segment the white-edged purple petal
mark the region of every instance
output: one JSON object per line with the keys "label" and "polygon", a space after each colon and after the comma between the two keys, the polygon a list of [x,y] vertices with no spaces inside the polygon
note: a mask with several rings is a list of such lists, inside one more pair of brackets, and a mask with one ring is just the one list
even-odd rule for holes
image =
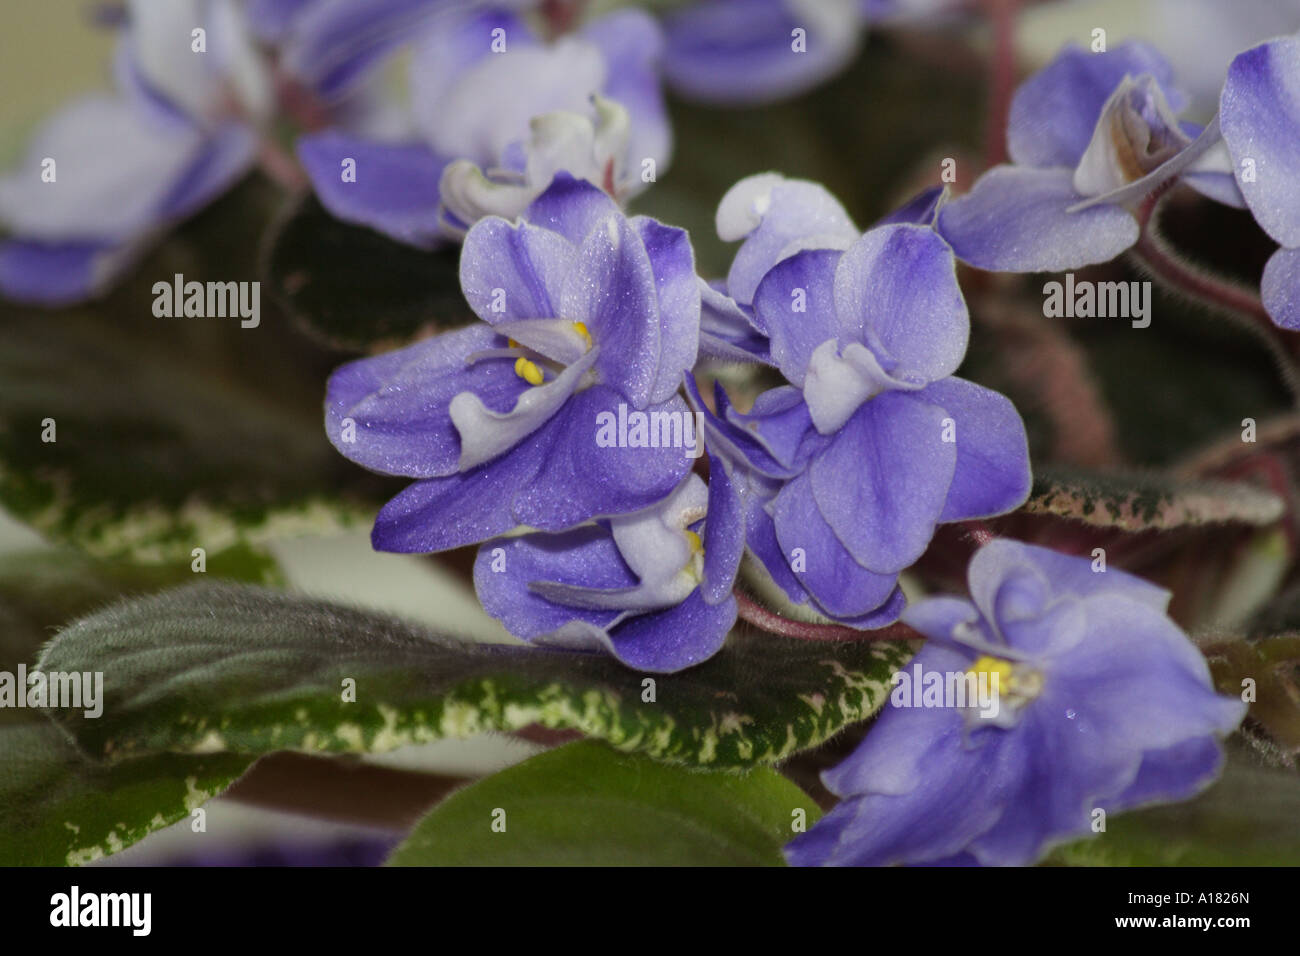
{"label": "white-edged purple petal", "polygon": [[460,262],[461,287],[468,302],[478,316],[490,324],[522,319],[564,317],[574,321],[582,318],[561,313],[562,290],[577,271],[576,249],[558,233],[524,222],[512,223],[498,217],[490,217],[477,222],[465,236]]}
{"label": "white-edged purple petal", "polygon": [[782,260],[806,249],[846,249],[858,238],[859,232],[839,202],[822,185],[804,180],[789,180],[777,174],[769,173],[748,177],[732,186],[720,202],[715,219],[718,236],[726,241],[745,240],[735,256],[727,278],[728,293],[739,303],[752,304],[757,287],[769,270]]}
{"label": "white-edged purple petal", "polygon": [[704,563],[699,591],[707,604],[721,604],[732,592],[745,550],[746,508],[745,496],[749,485],[733,475],[724,458],[710,453],[707,513],[703,537]]}
{"label": "white-edged purple petal", "polygon": [[294,21],[282,42],[280,60],[283,70],[322,96],[330,99],[345,95],[388,55],[431,23],[435,18],[471,4],[444,0],[371,0],[363,4],[350,0],[324,0],[314,4]]}
{"label": "white-edged purple petal", "polygon": [[599,222],[619,212],[618,204],[605,192],[586,180],[576,178],[568,173],[561,173],[556,175],[546,190],[531,203],[524,214],[524,219],[533,224],[558,233],[575,246],[579,246]]}
{"label": "white-edged purple petal", "polygon": [[156,224],[171,188],[202,155],[205,138],[197,127],[156,122],[126,99],[100,94],[82,96],[52,116],[33,137],[18,168],[0,178],[0,223],[19,237],[47,242],[76,241],[120,242]]}
{"label": "white-edged purple petal", "polygon": [[857,50],[860,23],[857,0],[706,0],[671,11],[665,18],[667,44],[663,67],[669,83],[685,96],[719,104],[757,103],[794,95],[812,88],[842,68]]}
{"label": "white-edged purple petal", "polygon": [[[594,517],[627,514],[645,509],[664,499],[688,473],[694,460],[683,447],[598,447],[599,416],[604,412],[616,414],[623,396],[612,388],[596,384],[574,395],[544,428],[533,434],[502,459],[512,457],[535,443],[544,449],[542,462],[533,480],[510,492],[517,523],[549,531],[562,530]],[[689,415],[688,405],[676,395],[665,402],[646,408],[647,415],[656,412],[674,417]]]}
{"label": "white-edged purple petal", "polygon": [[841,342],[859,341],[873,351],[887,373],[908,378],[916,376],[932,381],[953,373],[963,360],[969,336],[969,316],[956,276],[956,260],[947,243],[930,228],[905,224],[894,224],[871,229],[848,249],[838,263],[833,287]]}
{"label": "white-edged purple petal", "polygon": [[685,374],[695,365],[699,347],[701,304],[700,282],[695,270],[694,253],[686,230],[662,225],[649,217],[639,216],[631,219],[630,224],[640,237],[650,261],[654,279],[659,314],[660,336],[659,366],[650,393],[650,401],[662,401],[679,390]]}

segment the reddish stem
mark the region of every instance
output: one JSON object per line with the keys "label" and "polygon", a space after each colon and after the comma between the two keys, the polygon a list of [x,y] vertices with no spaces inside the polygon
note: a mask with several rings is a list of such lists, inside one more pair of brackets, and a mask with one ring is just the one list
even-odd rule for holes
{"label": "reddish stem", "polygon": [[296,192],[306,187],[309,181],[304,171],[297,161],[295,157],[268,136],[265,136],[259,145],[258,158],[258,166],[267,177],[288,191]]}
{"label": "reddish stem", "polygon": [[985,166],[989,168],[1008,161],[1007,134],[1010,105],[1016,82],[1015,25],[1019,0],[983,0],[983,6],[992,30],[993,48],[989,65],[989,80],[985,153]]}
{"label": "reddish stem", "polygon": [[1138,211],[1140,234],[1137,242],[1132,248],[1133,255],[1155,275],[1185,297],[1193,299],[1215,309],[1243,318],[1261,335],[1277,360],[1281,374],[1289,390],[1300,398],[1300,371],[1296,367],[1294,358],[1300,345],[1300,338],[1288,335],[1272,321],[1257,293],[1232,282],[1221,279],[1186,264],[1160,235],[1156,224],[1158,207],[1167,190],[1167,186],[1148,197]]}
{"label": "reddish stem", "polygon": [[799,621],[787,618],[760,605],[738,588],[734,593],[740,618],[767,632],[800,640],[817,641],[849,641],[864,642],[924,639],[922,635],[903,623],[896,623],[883,628],[865,631],[839,625]]}

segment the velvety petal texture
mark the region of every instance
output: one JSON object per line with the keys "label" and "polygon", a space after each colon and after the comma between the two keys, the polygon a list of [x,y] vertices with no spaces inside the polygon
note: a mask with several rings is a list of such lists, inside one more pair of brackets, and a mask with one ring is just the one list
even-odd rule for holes
{"label": "velvety petal texture", "polygon": [[[1243,702],[1215,694],[1205,658],[1165,614],[1158,590],[1118,571],[1093,572],[1091,560],[997,539],[975,553],[969,575],[980,608],[953,598],[929,598],[904,611],[904,620],[925,633],[930,642],[896,678],[890,702],[856,752],[822,779],[843,801],[807,833],[786,846],[787,858],[796,865],[968,864],[1028,865],[1057,843],[1091,835],[1094,810],[1121,811],[1152,802],[1188,799],[1212,782],[1223,760],[1219,740],[1237,726],[1246,711]],[[956,679],[984,679],[984,697],[958,699]],[[994,634],[1007,643],[989,654]],[[921,685],[934,683],[934,696],[922,695]]]}
{"label": "velvety petal texture", "polygon": [[[531,534],[487,542],[480,550],[474,573],[476,589],[485,609],[517,636],[536,644],[610,653],[632,668],[654,673],[678,671],[707,659],[720,649],[737,616],[736,603],[730,592],[738,558],[728,545],[721,562],[732,567],[711,581],[712,598],[701,587],[707,556],[700,555],[701,541],[717,542],[719,537],[708,533],[708,509],[717,498],[692,474],[660,502],[644,511],[557,534]],[[729,507],[721,519],[729,522],[735,515]],[[703,539],[697,530],[703,521],[706,531]]]}
{"label": "velvety petal texture", "polygon": [[[330,379],[326,401],[326,432],[342,454],[371,470],[421,479],[387,505],[377,518],[372,541],[381,550],[432,552],[477,543],[520,527],[560,532],[591,520],[640,512],[663,501],[682,480],[701,451],[693,413],[679,394],[686,371],[696,362],[701,298],[687,234],[642,216],[630,221],[594,187],[564,175],[531,208],[539,222],[485,218],[468,231],[461,257],[461,283],[468,302],[483,321],[398,350],[344,364]],[[696,510],[705,510],[703,490]]]}

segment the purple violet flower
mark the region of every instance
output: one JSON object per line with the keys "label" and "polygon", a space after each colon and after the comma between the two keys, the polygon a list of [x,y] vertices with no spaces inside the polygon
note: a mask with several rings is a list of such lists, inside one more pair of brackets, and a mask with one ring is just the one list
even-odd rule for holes
{"label": "purple violet flower", "polygon": [[857,51],[864,21],[857,0],[703,0],[668,12],[663,20],[666,37],[664,68],[666,80],[683,96],[718,104],[761,103],[797,95],[811,89],[844,67]]}
{"label": "purple violet flower", "polygon": [[1221,98],[1221,122],[1236,182],[1258,224],[1281,246],[1268,261],[1261,282],[1261,297],[1269,314],[1281,328],[1300,330],[1300,188],[1296,188],[1300,178],[1300,33],[1266,42],[1238,55],[1231,64]]}
{"label": "purple violet flower", "polygon": [[[486,215],[516,218],[562,171],[600,186],[623,201],[639,192],[666,169],[671,153],[671,135],[657,73],[662,39],[656,20],[640,10],[622,10],[583,25],[580,30],[545,43],[522,18],[501,4],[479,6],[423,0],[385,0],[382,8],[393,23],[371,26],[368,4],[347,0],[326,5],[286,42],[285,64],[307,85],[340,94],[403,39],[412,42],[410,130],[384,139],[336,127],[300,138],[297,149],[320,200],[338,218],[372,228],[405,243],[425,247],[461,238],[469,226]],[[349,64],[343,80],[317,69],[322,61]],[[357,30],[358,17],[366,21],[367,29]]]}
{"label": "purple violet flower", "polygon": [[971,598],[928,598],[906,608],[903,619],[930,639],[911,664],[897,675],[891,700],[854,754],[822,777],[841,802],[809,831],[788,844],[785,854],[794,865],[972,864],[1021,865],[1033,863],[1055,844],[1091,834],[1099,810],[1109,814],[1153,803],[1188,799],[1216,777],[1223,759],[1219,739],[1235,729],[1246,711],[1242,701],[1215,694],[1204,657],[1166,614],[1169,593],[1119,570],[1093,571],[1091,561],[1008,540],[994,540],[976,553],[968,569]]}
{"label": "purple violet flower", "polygon": [[723,475],[736,502],[729,506],[744,517],[748,547],[793,601],[812,604],[822,614],[861,627],[883,627],[902,610],[897,575],[922,555],[939,523],[1000,514],[1019,506],[1028,495],[1030,480],[1026,432],[1017,411],[1005,397],[953,375],[965,354],[970,325],[950,248],[930,227],[894,221],[856,237],[838,205],[824,196],[819,203],[801,202],[802,226],[768,210],[737,255],[727,282],[743,296],[754,282],[752,322],[769,341],[771,359],[790,384],[761,394],[747,415],[732,409],[721,387],[706,420],[712,481]]}
{"label": "purple violet flower", "polygon": [[[134,0],[116,57],[117,92],[85,95],[52,116],[34,136],[17,168],[0,178],[0,224],[10,235],[0,243],[0,293],[9,299],[47,306],[65,305],[100,295],[154,243],[163,230],[199,210],[240,178],[254,164],[258,139],[254,126],[269,110],[269,88],[237,5],[231,0]],[[208,51],[200,57],[191,51],[191,30],[203,26]],[[231,103],[238,104],[238,116],[231,116]]]}
{"label": "purple violet flower", "polygon": [[691,414],[678,392],[697,355],[700,302],[693,253],[686,233],[644,217],[625,218],[614,201],[589,183],[561,174],[516,223],[489,216],[470,229],[461,254],[460,273],[463,293],[482,322],[379,356],[362,359],[338,368],[327,385],[326,426],[330,439],[346,457],[374,471],[420,479],[381,510],[371,537],[377,550],[429,553],[483,541],[521,527],[561,531],[593,518],[639,511],[664,499],[686,475],[698,450],[638,442],[601,443],[603,416],[627,419],[634,412],[684,424]]}
{"label": "purple violet flower", "polygon": [[[610,518],[558,534],[531,534],[490,541],[480,548],[474,571],[476,589],[484,608],[517,636],[535,644],[610,652],[626,665],[648,672],[674,672],[701,662],[720,650],[738,614],[731,588],[737,567],[727,557],[739,551],[709,547],[708,513],[711,493],[699,477],[691,473],[664,501],[635,514]],[[739,522],[716,529],[743,547]]]}
{"label": "purple violet flower", "polygon": [[1213,148],[1220,143],[1216,121],[1203,129],[1176,118],[1187,98],[1173,84],[1172,68],[1154,49],[1133,40],[1104,53],[1090,53],[1071,45],[1017,90],[1011,106],[1006,140],[1013,165],[1000,165],[982,175],[969,193],[946,204],[938,215],[937,228],[962,260],[984,270],[1017,272],[1056,271],[1109,261],[1136,242],[1140,230],[1131,208],[1161,184],[1181,174],[1190,186],[1221,202],[1240,203],[1236,189]]}

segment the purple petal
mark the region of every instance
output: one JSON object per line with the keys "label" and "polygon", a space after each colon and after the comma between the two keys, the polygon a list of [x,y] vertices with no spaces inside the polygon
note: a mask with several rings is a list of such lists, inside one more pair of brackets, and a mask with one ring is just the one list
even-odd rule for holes
{"label": "purple petal", "polygon": [[981,176],[971,192],[942,206],[936,228],[962,260],[984,270],[1017,272],[1060,271],[1108,261],[1137,242],[1138,223],[1123,207],[1100,205],[1070,213],[1066,210],[1081,199],[1072,186],[1072,170],[1063,168],[1043,169],[1000,166]]}
{"label": "purple petal", "polygon": [[[591,518],[640,511],[667,497],[690,470],[693,460],[683,448],[597,447],[598,417],[603,411],[617,414],[619,403],[626,401],[616,390],[598,384],[578,393],[540,430],[518,447],[534,444],[541,448],[542,461],[535,477],[515,493],[514,513],[518,523],[549,531],[563,530]],[[647,413],[659,412],[681,417],[690,414],[687,404],[677,396],[646,409]],[[518,449],[502,457],[517,455]]]}
{"label": "purple petal", "polygon": [[[663,381],[659,378],[662,341],[654,270],[645,246],[632,224],[621,216],[611,216],[591,231],[578,250],[575,265],[566,275],[560,300],[561,313],[546,312],[584,323],[601,353],[597,364],[603,382],[622,391],[631,405],[639,409],[667,397]],[[679,379],[666,390],[668,395],[676,390]]]}
{"label": "purple petal", "polygon": [[923,190],[899,208],[883,217],[874,224],[872,228],[892,224],[912,224],[924,226],[931,226],[944,199],[948,187],[942,186],[934,186]]}
{"label": "purple petal", "polygon": [[769,506],[782,559],[789,566],[804,565],[805,570],[793,572],[799,584],[812,596],[827,615],[837,618],[852,618],[874,611],[892,597],[897,581],[896,575],[875,573],[861,566],[845,548],[822,514],[814,497],[811,481],[806,473],[786,484]]}
{"label": "purple petal", "polygon": [[952,482],[957,456],[955,444],[943,441],[945,411],[908,393],[885,392],[863,406],[810,465],[811,488],[819,511],[857,563],[882,575],[894,574],[912,564],[926,549],[945,503]]}
{"label": "purple petal", "polygon": [[705,602],[697,589],[683,602],[667,610],[633,616],[612,628],[610,635],[616,657],[631,668],[653,673],[668,673],[684,669],[704,661],[721,649],[738,613],[734,597],[712,606]]}
{"label": "purple petal", "polygon": [[[440,177],[446,163],[421,144],[387,144],[351,137],[336,130],[301,137],[296,148],[321,203],[336,217],[347,222],[369,227],[402,242],[426,248],[432,247],[443,239],[438,218]],[[355,181],[343,180],[343,162],[349,159],[355,162]]]}
{"label": "purple petal", "polygon": [[[664,18],[668,44],[663,66],[669,83],[686,96],[717,103],[755,103],[796,95],[817,85],[847,63],[857,48],[859,21],[853,3],[821,1],[803,8],[818,15],[800,17],[794,5],[781,0],[708,0],[672,11]],[[796,53],[792,33],[796,28],[805,30],[806,50]]]}
{"label": "purple petal", "polygon": [[367,3],[357,3],[352,0],[327,0],[315,4],[296,19],[283,42],[280,58],[285,71],[314,89],[320,95],[331,98],[344,94],[389,53],[406,41],[436,13],[447,8],[448,4],[432,3],[427,0],[373,0]]}
{"label": "purple petal", "polygon": [[1151,46],[1137,41],[1127,41],[1104,53],[1090,53],[1076,46],[1067,47],[1051,63],[1020,86],[1013,98],[1009,116],[1007,138],[1010,155],[1016,164],[1038,167],[1075,166],[1088,146],[1104,105],[1125,75],[1151,74],[1161,86],[1171,107],[1177,112],[1185,105],[1186,99],[1173,85],[1173,69]]}
{"label": "purple petal", "polygon": [[656,20],[644,11],[637,9],[626,9],[613,12],[585,26],[581,33],[603,52],[608,69],[603,91],[605,96],[618,102],[628,110],[631,124],[628,146],[628,157],[637,170],[645,158],[654,159],[661,173],[672,152],[672,130],[667,113],[659,75],[659,61],[663,52],[663,34]]}
{"label": "purple petal", "polygon": [[[450,415],[450,404],[456,395],[470,391],[491,409],[507,413],[531,387],[514,372],[514,359],[500,358],[469,362],[468,357],[486,349],[501,347],[506,343],[487,326],[478,324],[437,336],[393,352],[354,361],[337,369],[329,380],[326,399],[326,431],[332,443],[349,459],[376,472],[422,478],[445,476],[458,471],[462,445]],[[349,418],[355,424],[355,442],[344,441],[345,422]]]}
{"label": "purple petal", "polygon": [[562,316],[576,322],[582,317],[559,312],[562,290],[571,273],[575,271],[575,248],[558,233],[524,222],[512,223],[498,217],[488,217],[475,224],[465,237],[460,264],[461,286],[468,302],[479,317],[490,324],[526,319]]}
{"label": "purple petal", "polygon": [[[1295,187],[1300,178],[1300,96],[1300,37],[1291,36],[1262,44],[1237,56],[1231,64],[1221,98],[1220,124],[1233,159],[1238,186],[1260,226],[1284,247],[1300,247],[1300,191]],[[1243,161],[1253,160],[1253,179],[1243,179]]]}
{"label": "purple petal", "polygon": [[1223,749],[1217,739],[1207,736],[1186,741],[1167,749],[1145,753],[1136,778],[1130,786],[1117,796],[1099,801],[1099,805],[1111,812],[1130,809],[1153,803],[1175,802],[1188,799],[1200,792],[1217,778],[1224,762]]}
{"label": "purple petal", "polygon": [[835,290],[836,272],[842,253],[828,250],[812,250],[799,253],[780,262],[768,271],[753,296],[756,321],[769,336],[771,356],[787,380],[802,387],[813,352],[824,342],[836,339],[840,331],[836,318]]}
{"label": "purple petal", "polygon": [[[97,94],[81,98],[54,115],[33,138],[18,169],[0,178],[0,222],[16,236],[44,242],[121,242],[159,224],[172,189],[202,157],[205,141],[197,128],[152,121],[145,112],[123,99]],[[45,159],[54,159],[54,182],[43,181]]]}
{"label": "purple petal", "polygon": [[375,550],[403,553],[431,553],[482,542],[510,531],[521,524],[512,512],[513,502],[543,465],[548,449],[535,433],[509,454],[501,456],[471,471],[416,482],[387,503],[377,516],[371,537]]}
{"label": "purple petal", "polygon": [[969,317],[956,277],[956,262],[951,249],[931,228],[911,225],[890,225],[872,229],[844,253],[836,270],[834,292],[841,341],[860,341],[873,351],[890,374],[909,373],[932,381],[953,373],[963,360],[969,336]]}
{"label": "purple petal", "polygon": [[698,353],[701,305],[700,283],[695,270],[694,253],[687,233],[681,229],[665,226],[650,218],[639,216],[631,219],[631,224],[641,238],[652,267],[659,310],[661,347],[658,371],[650,393],[650,401],[661,401],[680,390],[685,373],[695,365]]}
{"label": "purple petal", "polygon": [[257,142],[254,130],[245,124],[230,121],[210,131],[194,161],[185,169],[162,200],[157,214],[165,222],[178,221],[196,212],[229,188],[247,172],[254,162],[257,150]]}
{"label": "purple petal", "polygon": [[951,377],[932,384],[919,393],[919,397],[942,407],[954,421],[957,457],[953,479],[940,521],[947,522],[1001,514],[1019,507],[1028,497],[1031,478],[1026,432],[1019,414],[1012,403],[1001,394],[956,377]]}
{"label": "purple petal", "polygon": [[532,202],[523,217],[530,223],[558,233],[575,246],[579,246],[599,222],[619,212],[618,204],[606,193],[586,180],[578,179],[567,173],[559,173],[554,178],[550,186]]}
{"label": "purple petal", "polygon": [[1169,592],[1135,576],[1111,567],[1104,572],[1093,572],[1092,560],[1006,539],[995,539],[978,550],[970,562],[968,576],[971,596],[987,617],[994,614],[994,598],[1005,581],[1014,574],[1029,572],[1039,577],[1055,596],[1089,597],[1107,595],[1123,597],[1163,612],[1169,603]]}
{"label": "purple petal", "polygon": [[735,257],[727,278],[728,293],[739,303],[751,304],[759,284],[770,269],[783,259],[805,249],[847,249],[860,233],[838,201],[820,184],[802,180],[788,180],[778,174],[761,174],[740,180],[724,196],[715,215],[718,235],[726,241],[745,240]]}
{"label": "purple petal", "polygon": [[1270,317],[1281,327],[1293,330],[1300,330],[1300,249],[1284,249],[1276,250],[1266,264],[1261,283],[1261,297]]}
{"label": "purple petal", "polygon": [[139,249],[133,246],[119,246],[93,242],[46,244],[14,240],[0,243],[0,294],[12,301],[50,307],[60,307],[93,298],[103,293],[135,260]]}
{"label": "purple petal", "polygon": [[548,601],[529,587],[535,582],[543,581],[597,588],[614,589],[635,586],[636,578],[624,563],[606,528],[588,526],[558,535],[534,534],[488,542],[480,548],[474,566],[474,583],[479,599],[487,613],[500,620],[513,635],[528,640],[560,629],[574,620],[580,620],[604,629],[621,616],[621,611],[569,607]]}
{"label": "purple petal", "polygon": [[708,509],[703,538],[704,552],[704,565],[700,593],[707,604],[720,604],[731,594],[745,549],[745,504],[743,497],[746,486],[732,476],[724,460],[711,453],[709,462]]}

